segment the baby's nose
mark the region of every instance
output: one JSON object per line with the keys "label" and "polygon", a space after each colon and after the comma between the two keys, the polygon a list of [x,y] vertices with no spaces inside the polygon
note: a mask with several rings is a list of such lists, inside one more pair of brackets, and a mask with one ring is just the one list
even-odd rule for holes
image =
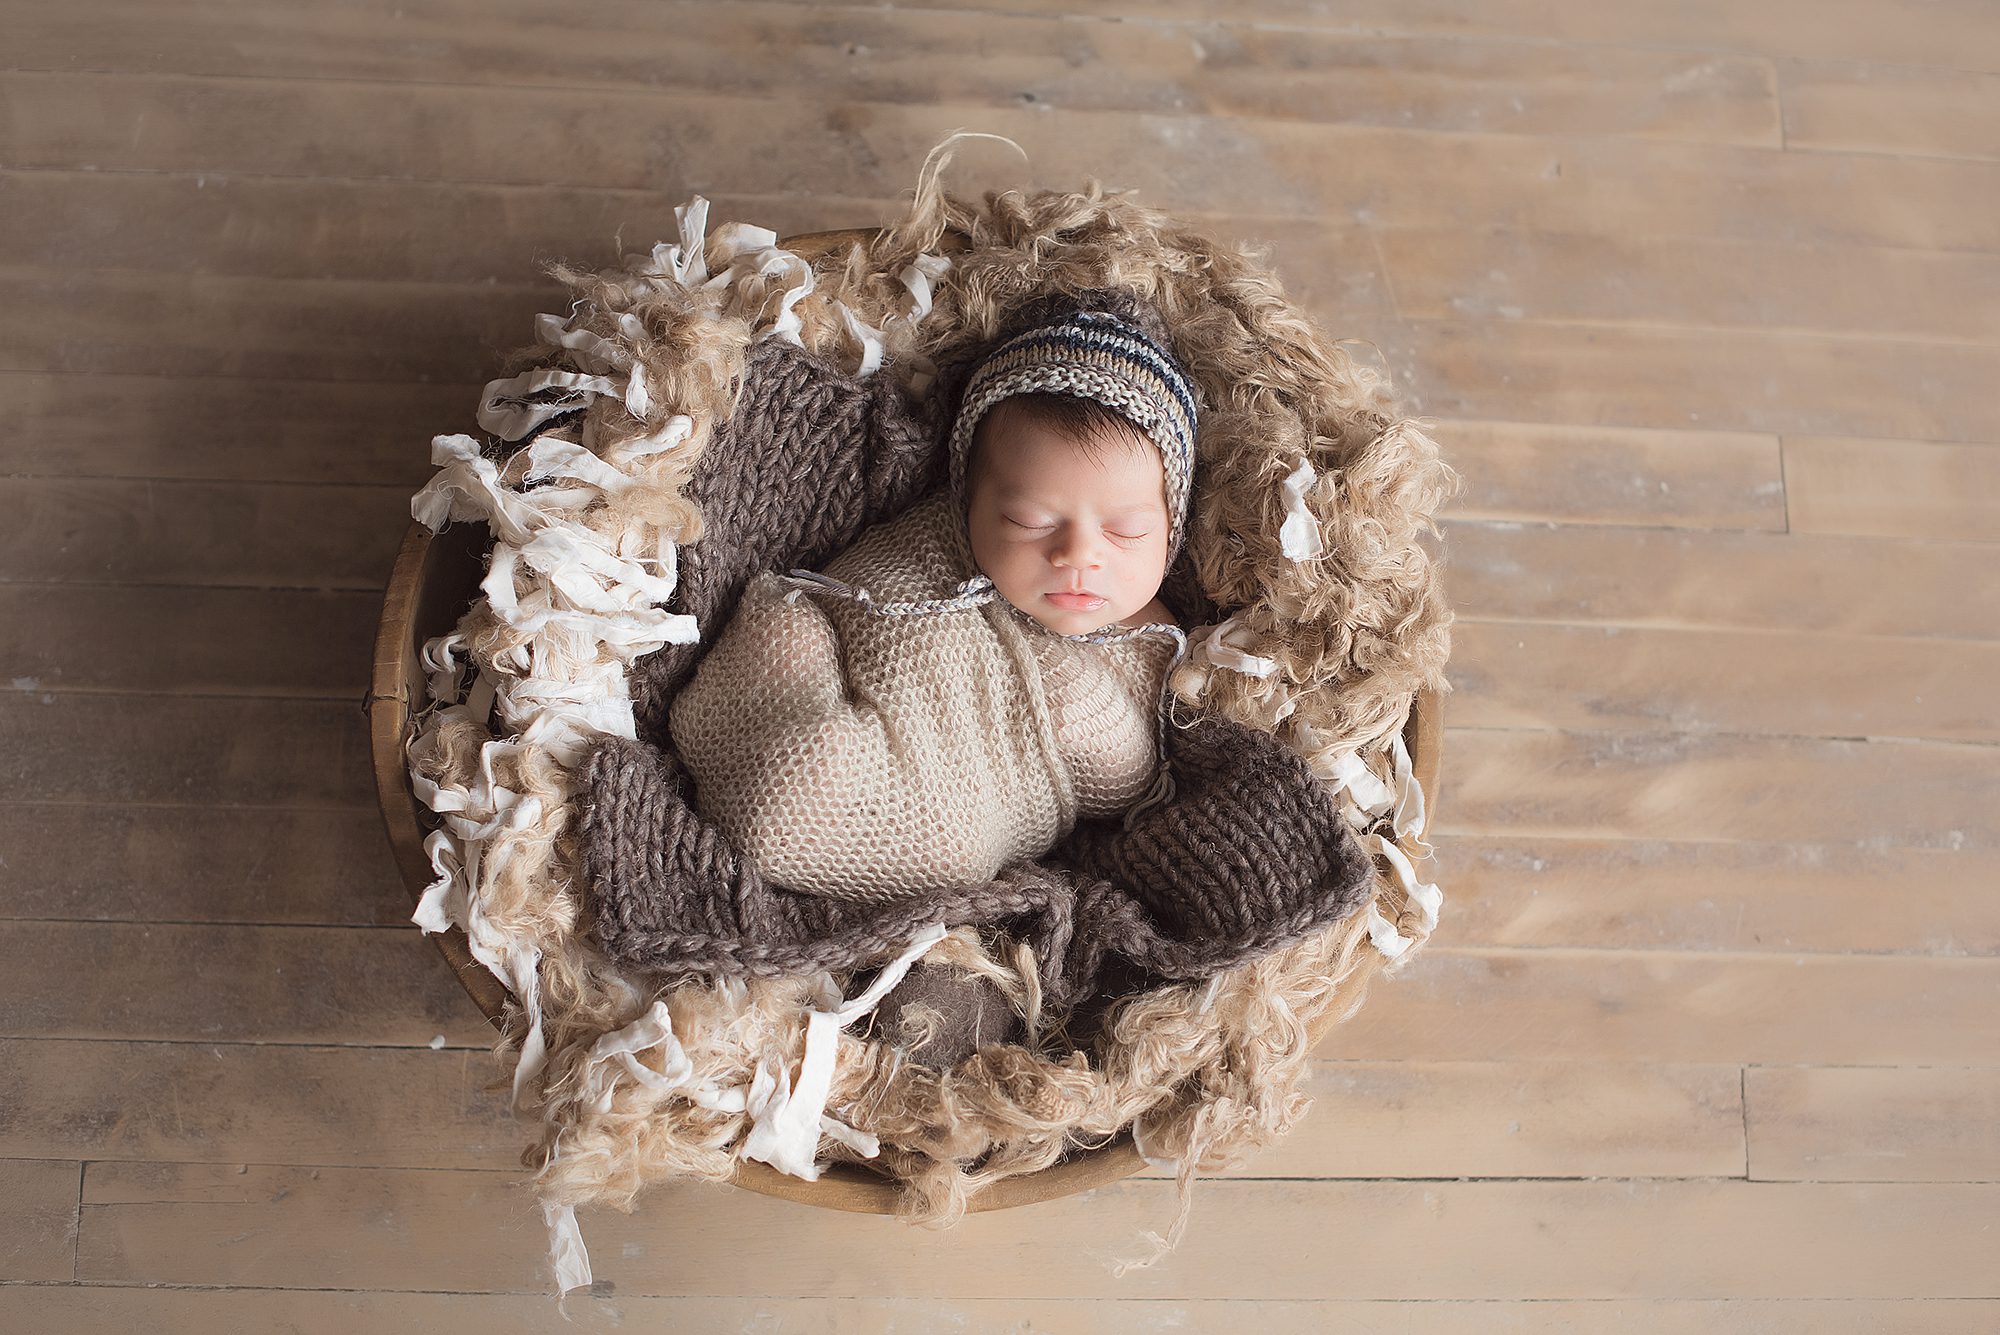
{"label": "baby's nose", "polygon": [[1054,559],[1058,565],[1080,568],[1094,568],[1101,564],[1101,545],[1087,532],[1080,529],[1070,529],[1058,538]]}

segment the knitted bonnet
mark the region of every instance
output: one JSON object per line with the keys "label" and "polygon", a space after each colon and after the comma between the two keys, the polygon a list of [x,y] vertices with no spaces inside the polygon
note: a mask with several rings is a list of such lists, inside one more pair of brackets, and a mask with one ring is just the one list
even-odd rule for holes
{"label": "knitted bonnet", "polygon": [[[1168,565],[1177,557],[1184,537],[1193,479],[1197,403],[1193,381],[1164,345],[1127,316],[1101,309],[1081,309],[1040,321],[1006,339],[978,362],[967,379],[947,442],[951,493],[963,504],[970,446],[980,419],[996,404],[1012,396],[1041,392],[1092,400],[1109,408],[1145,434],[1161,452],[1170,525]],[[821,573],[793,569],[788,578],[795,586],[851,601],[875,615],[894,618],[921,617],[967,611],[1001,600],[991,578],[977,574],[943,597],[892,602],[879,602],[870,590]],[[1161,680],[1156,718],[1155,778],[1143,798],[1125,813],[1128,823],[1173,794],[1175,782],[1166,761],[1170,676],[1187,655],[1187,636],[1176,624],[1153,623],[1133,628],[1110,628],[1058,638],[1106,646],[1148,636],[1171,638],[1176,651]],[[1121,294],[1111,294],[1113,303],[1126,304]]]}
{"label": "knitted bonnet", "polygon": [[1085,309],[1030,328],[1004,341],[982,360],[969,377],[948,442],[951,489],[964,497],[968,456],[978,423],[993,406],[1012,396],[1040,392],[1091,400],[1111,409],[1145,434],[1159,450],[1163,461],[1170,524],[1169,563],[1178,554],[1184,534],[1193,475],[1197,402],[1193,383],[1181,365],[1162,344],[1129,319],[1105,310]]}

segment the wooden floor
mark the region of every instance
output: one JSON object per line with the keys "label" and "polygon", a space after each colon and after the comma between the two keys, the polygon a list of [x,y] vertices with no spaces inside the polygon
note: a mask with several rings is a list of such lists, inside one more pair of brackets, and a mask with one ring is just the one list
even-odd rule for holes
{"label": "wooden floor", "polygon": [[661,1189],[634,1215],[585,1211],[599,1284],[566,1304],[576,1327],[779,1332],[1980,1332],[2000,1329],[2000,27],[1986,1],[1239,0],[1113,0],[1085,19],[1048,0],[896,6],[491,0],[3,0],[0,13],[0,615],[0,1117],[0,1328],[10,1332],[557,1330],[541,1223],[511,1175],[521,1134],[486,1093],[485,1024],[413,927],[374,807],[360,710],[379,595],[434,433],[469,428],[475,389],[555,298],[539,259],[605,260],[673,233],[671,206],[700,190],[729,218],[795,231],[882,219],[934,140],[958,126],[1008,134],[1030,153],[969,149],[958,188],[1107,180],[1231,234],[1261,238],[1331,331],[1372,342],[1469,480],[1446,533],[1459,626],[1438,836],[1446,907],[1435,943],[1324,1048],[1305,1130],[1238,1176],[1200,1188],[1189,1241],[1163,1266],[1114,1280],[1107,1264],[1171,1214],[1170,1185],[1153,1179],[973,1222],[944,1238],[720,1189]]}

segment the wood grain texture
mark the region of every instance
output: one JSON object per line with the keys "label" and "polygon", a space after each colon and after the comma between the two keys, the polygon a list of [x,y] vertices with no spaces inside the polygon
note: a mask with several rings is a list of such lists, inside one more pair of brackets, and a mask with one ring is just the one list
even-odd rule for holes
{"label": "wood grain texture", "polygon": [[96,694],[0,695],[0,731],[13,744],[0,759],[0,802],[71,803],[138,803],[201,808],[234,807],[368,810],[374,806],[364,719],[359,710],[360,684],[353,703]]}
{"label": "wood grain texture", "polygon": [[408,922],[412,905],[396,874],[379,813],[371,808],[299,810],[264,807],[112,805],[81,801],[68,803],[0,802],[0,846],[8,850],[0,869],[0,918],[184,922],[288,923],[306,925],[401,925]]}
{"label": "wood grain texture", "polygon": [[[121,10],[118,22],[89,24],[63,14],[36,27],[10,54],[11,68],[358,79],[403,82],[701,89],[750,96],[786,95],[802,86],[839,88],[856,100],[920,104],[946,96],[993,107],[1190,113],[1504,133],[1593,132],[1777,146],[1780,139],[1774,70],[1767,60],[1648,49],[1580,48],[1426,35],[1380,37],[1219,21],[1188,28],[1092,21],[1085,15],[961,14],[830,5],[604,3],[552,33],[547,12],[524,3],[475,5],[460,2],[413,11],[382,3],[330,11],[304,5],[150,6]],[[255,45],[231,41],[247,14],[260,25]],[[787,49],[783,63],[757,58],[775,44]],[[1338,81],[1340,98],[1322,96],[1328,81]]]}
{"label": "wood grain texture", "polygon": [[257,380],[215,377],[193,380],[134,374],[62,374],[0,370],[0,386],[18,417],[19,429],[0,435],[0,474],[62,478],[112,477],[374,485],[413,493],[433,473],[427,442],[436,434],[461,431],[472,421],[480,385]]}
{"label": "wood grain texture", "polygon": [[[425,1047],[440,1033],[454,1046],[486,1048],[492,1031],[439,964],[430,945],[411,929],[15,922],[0,933],[0,1031],[7,1037],[150,1039],[178,1042],[255,1042]],[[111,958],[122,962],[116,973],[97,966]]]}
{"label": "wood grain texture", "polygon": [[1949,542],[1889,543],[1840,537],[1451,521],[1445,525],[1446,585],[1461,612],[1479,618],[1638,626],[1808,632],[1990,642],[2000,638],[2000,581],[1965,578],[1990,562],[1990,547]]}
{"label": "wood grain texture", "polygon": [[1878,849],[2000,849],[2000,833],[1989,817],[2000,797],[2000,775],[1988,745],[1687,734],[1664,731],[1596,734],[1452,728],[1446,739],[1448,803],[1440,819],[1441,832],[1579,838],[1703,839],[1812,844],[1855,843]]}
{"label": "wood grain texture", "polygon": [[1772,330],[1598,325],[1500,320],[1417,320],[1377,326],[1373,334],[1395,381],[1430,415],[1602,425],[1791,434],[1834,434],[1904,439],[1981,442],[2000,439],[2000,405],[1982,389],[2000,375],[2000,348],[1977,344],[1901,342]]}
{"label": "wood grain texture", "polygon": [[[1823,1335],[1830,1331],[1895,1331],[1902,1335],[1987,1335],[2000,1303],[1978,1300],[1366,1300],[1156,1300],[1127,1304],[1112,1298],[1021,1300],[635,1297],[606,1290],[573,1293],[560,1308],[565,1331],[612,1332],[640,1329],[772,1330],[791,1335],[922,1335],[943,1328],[969,1335],[1156,1335],[1160,1331],[1252,1328],[1278,1335],[1321,1335],[1330,1330],[1389,1335],[1523,1335],[1529,1331],[1585,1335],[1609,1327],[1635,1335],[1702,1335],[1718,1329],[1755,1330],[1768,1335]],[[209,1335],[216,1330],[281,1329],[301,1335],[350,1335],[354,1330],[421,1329],[445,1335],[534,1335],[547,1330],[555,1304],[539,1296],[255,1290],[141,1289],[97,1284],[86,1286],[0,1288],[0,1319],[51,1332],[143,1328],[158,1335]]]}
{"label": "wood grain texture", "polygon": [[[1788,519],[1793,532],[1840,533],[1934,541],[2000,542],[2000,448],[1984,445],[1958,445],[1789,435],[1783,442]],[[1988,574],[2000,568],[1990,557],[1983,564]]]}
{"label": "wood grain texture", "polygon": [[1612,838],[1557,838],[1502,831],[1440,837],[1437,856],[1439,883],[1449,888],[1450,939],[1466,945],[1662,948],[1723,952],[1802,951],[1857,954],[1903,953],[1954,956],[2000,956],[2000,900],[1987,891],[2000,881],[2000,853],[1985,850],[1888,848],[1845,840],[1816,843]]}
{"label": "wood grain texture", "polygon": [[[1328,1252],[1348,1258],[1346,1298],[1746,1296],[1975,1297],[1985,1293],[1981,1228],[2000,1189],[1990,1185],[1772,1183],[1610,1180],[1554,1183],[1209,1183],[1196,1208],[1228,1213],[1236,1227],[1199,1231],[1168,1261],[1114,1281],[1107,1266],[1171,1210],[1171,1183],[1136,1181],[1037,1207],[1032,1231],[1003,1216],[978,1215],[943,1238],[888,1220],[804,1212],[722,1188],[676,1187],[655,1192],[635,1216],[587,1210],[583,1221],[604,1251],[617,1256],[620,1294],[734,1294],[764,1285],[779,1267],[799,1292],[857,1299],[884,1292],[961,1299],[1074,1298],[1118,1293],[1129,1298],[1296,1298],[1317,1292]],[[78,1275],[93,1282],[533,1292],[544,1242],[503,1174],[97,1163],[86,1174]],[[1435,1271],[1395,1264],[1397,1235],[1421,1227],[1460,1264]],[[1718,1229],[1748,1227],[1770,1241],[1756,1250],[1698,1245]]]}
{"label": "wood grain texture", "polygon": [[[910,188],[926,151],[953,129],[972,124],[1020,143],[1031,167],[1001,145],[968,145],[953,184],[967,193],[1032,183],[1072,188],[1093,175],[1181,212],[1326,219],[1342,217],[1385,226],[1500,226],[1551,231],[1787,241],[1809,228],[1816,240],[1948,250],[2000,251],[2000,220],[1983,209],[2000,185],[2000,163],[1780,153],[1769,149],[1590,136],[1477,135],[1180,115],[1078,111],[1058,116],[941,101],[921,106],[625,90],[502,89],[141,75],[0,73],[0,101],[15,117],[9,167],[439,181],[635,191],[674,182],[675,194],[728,192],[889,199]],[[330,123],[353,129],[335,140],[319,132]]]}
{"label": "wood grain texture", "polygon": [[1990,1068],[1902,1066],[1891,1068],[1752,1067],[1745,1070],[1746,1126],[1749,1138],[1749,1174],[1756,1180],[1947,1181],[1990,1181],[2000,1178],[2000,1072]]}
{"label": "wood grain texture", "polygon": [[[302,1046],[269,1043],[6,1039],[0,1050],[0,1156],[436,1168],[514,1169],[527,1137],[511,1116],[505,1084],[511,1073],[484,1051]],[[161,1090],[160,1098],[133,1099],[134,1089]],[[383,1088],[398,1091],[394,1100],[381,1097]]]}
{"label": "wood grain texture", "polygon": [[[1452,718],[1457,726],[1604,732],[1669,728],[1686,734],[1726,733],[1826,737],[1919,738],[1958,742],[2000,743],[2000,712],[1989,684],[2000,680],[2000,644],[1787,632],[1723,631],[1461,620],[1454,627]],[[1804,679],[1815,683],[1811,692],[1797,689]]]}
{"label": "wood grain texture", "polygon": [[1565,234],[1546,231],[1395,228],[1381,232],[1382,251],[1400,310],[1407,316],[1435,319],[1541,320],[1604,324],[1796,331],[1900,342],[2000,342],[2000,255],[1791,242]]}
{"label": "wood grain texture", "polygon": [[0,578],[35,582],[72,581],[126,585],[223,585],[302,590],[378,590],[385,584],[402,531],[409,523],[409,489],[397,485],[303,486],[184,480],[0,477],[0,501],[21,519],[0,533]]}
{"label": "wood grain texture", "polygon": [[[1931,4],[1881,3],[1876,0],[1786,0],[1749,10],[1722,0],[1703,0],[1662,8],[1647,6],[1601,8],[1583,0],[1339,0],[1254,0],[1231,11],[1235,18],[1297,28],[1471,35],[1590,44],[1621,43],[1675,49],[1791,54],[1833,59],[1869,59],[1967,69],[2000,70],[2000,21],[1978,0],[1945,0]],[[1205,21],[1213,11],[1200,0],[1114,0],[1094,13],[1177,23]],[[975,13],[992,7],[992,0],[893,0],[892,8],[940,8]],[[1009,0],[1012,12],[1060,13],[1072,8],[1061,0]]]}
{"label": "wood grain texture", "polygon": [[67,272],[53,279],[22,270],[0,270],[0,298],[20,320],[0,334],[0,365],[10,370],[74,374],[130,374],[328,380],[483,382],[505,353],[528,341],[534,313],[563,303],[553,285],[499,287],[258,279],[107,272]]}
{"label": "wood grain texture", "polygon": [[1786,144],[1791,148],[1996,160],[2000,154],[2000,73],[1959,68],[1915,67],[1869,61],[1784,61],[1778,63]]}
{"label": "wood grain texture", "polygon": [[0,621],[15,632],[0,641],[0,678],[27,692],[122,691],[182,695],[260,695],[354,700],[369,674],[369,639],[379,612],[379,595],[369,591],[164,587],[147,589],[120,585],[0,584]]}
{"label": "wood grain texture", "polygon": [[1317,1061],[1304,1087],[1314,1103],[1300,1128],[1226,1176],[1255,1178],[1652,1177],[1720,1177],[1740,1173],[1744,1157],[1739,1068],[1733,1065],[1593,1063],[1529,1058],[1517,1061]]}
{"label": "wood grain texture", "polygon": [[82,1165],[74,1162],[0,1158],[0,1198],[8,1201],[8,1208],[0,1214],[0,1281],[59,1281],[72,1279]]}
{"label": "wood grain texture", "polygon": [[1464,486],[1444,513],[1462,518],[1697,528],[1784,530],[1786,496],[1778,438],[1766,434],[1686,431],[1443,419],[1430,429]]}
{"label": "wood grain texture", "polygon": [[[2000,1051],[2000,960],[1898,956],[1730,954],[1673,950],[1601,952],[1548,947],[1503,949],[1433,945],[1404,971],[1375,985],[1367,1005],[1316,1049],[1320,1056],[1381,1061],[1559,1060],[1596,1063],[1632,1061],[1833,1065],[1991,1065]],[[1939,1013],[1962,1017],[1953,1025],[1937,1025]],[[1839,1025],[1825,1023],[1827,1013],[1839,1013]]]}

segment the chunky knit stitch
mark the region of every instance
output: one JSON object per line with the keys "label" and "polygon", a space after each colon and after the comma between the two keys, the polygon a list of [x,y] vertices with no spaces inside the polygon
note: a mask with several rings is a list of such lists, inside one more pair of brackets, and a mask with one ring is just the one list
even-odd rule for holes
{"label": "chunky knit stitch", "polygon": [[1155,639],[1095,646],[1053,635],[996,599],[964,607],[948,595],[974,572],[956,502],[942,493],[870,532],[827,568],[825,585],[867,590],[867,602],[799,589],[772,575],[751,581],[732,620],[672,706],[669,728],[676,751],[694,779],[697,805],[771,881],[796,890],[856,898],[886,899],[943,884],[985,882],[1007,863],[1041,856],[1079,820],[1119,813],[1142,795],[1155,772],[1154,734],[1168,647]]}
{"label": "chunky knit stitch", "polygon": [[[695,616],[705,636],[726,622],[746,584],[756,573],[800,565],[817,566],[849,546],[869,526],[900,512],[944,478],[930,405],[911,402],[886,375],[860,379],[794,344],[772,338],[756,345],[748,357],[734,414],[701,458],[685,492],[702,514],[703,537],[681,549],[675,608]],[[629,679],[640,737],[656,744],[667,743],[667,707],[708,646],[670,645],[636,663]]]}
{"label": "chunky knit stitch", "polygon": [[1365,903],[1373,878],[1368,859],[1303,760],[1269,736],[1224,720],[1209,719],[1169,734],[1176,795],[1133,822],[1084,821],[1041,863],[1011,863],[988,883],[939,887],[890,904],[794,893],[773,886],[687,803],[676,766],[653,748],[618,739],[599,746],[587,765],[578,831],[595,935],[608,954],[628,968],[652,974],[776,976],[862,967],[894,953],[915,927],[929,922],[997,928],[1032,945],[1047,1005],[1062,1010],[1091,995],[1120,962],[1159,980],[1198,980],[1344,919]]}

